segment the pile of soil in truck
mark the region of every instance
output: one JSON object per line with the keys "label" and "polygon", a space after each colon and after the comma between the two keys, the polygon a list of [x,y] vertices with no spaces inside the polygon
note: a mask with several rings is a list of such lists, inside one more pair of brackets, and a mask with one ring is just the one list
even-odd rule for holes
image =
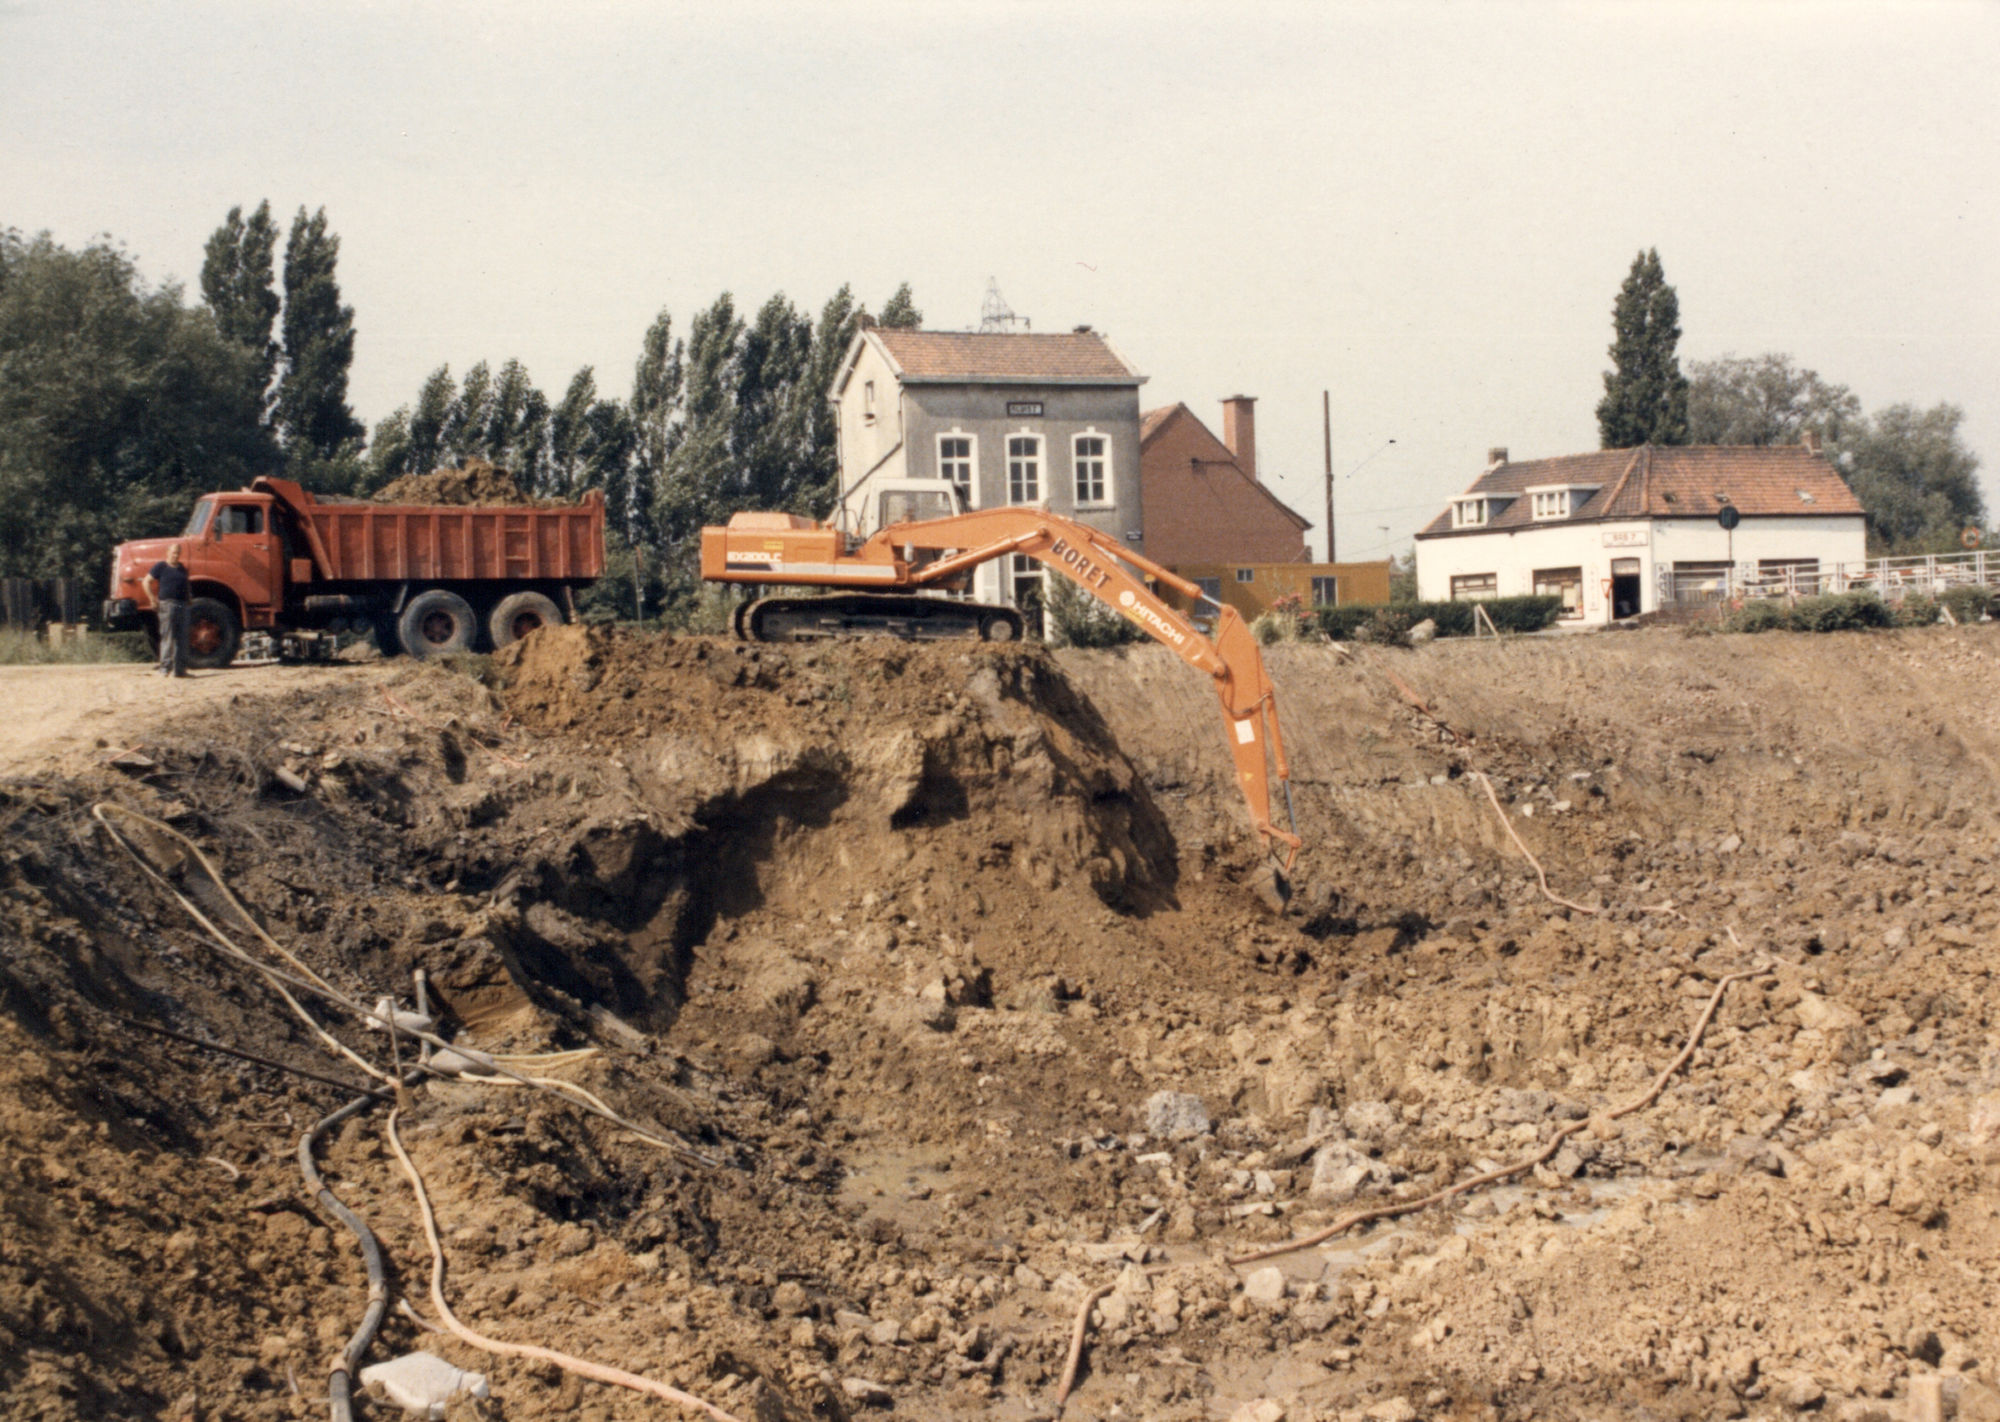
{"label": "pile of soil in truck", "polygon": [[[420,1050],[364,1022],[355,1005],[411,1008],[421,969],[437,1035],[483,1072],[416,1085],[326,1130],[311,1151],[329,1189],[380,1236],[388,1306],[364,1365],[424,1350],[487,1380],[446,1416],[615,1419],[698,1414],[449,1333],[432,1296],[432,1248],[387,1118],[429,1195],[451,1312],[469,1329],[658,1379],[738,1419],[1052,1417],[1082,1322],[1069,1419],[1322,1419],[2000,1416],[1993,1282],[2000,1274],[1999,626],[1867,634],[1689,638],[1670,632],[1391,649],[1271,648],[1305,852],[1289,902],[1267,892],[1208,686],[1168,653],[880,643],[764,645],[550,627],[484,661],[247,671],[193,699],[121,667],[119,733],[7,750],[0,813],[0,1411],[10,1417],[312,1418],[328,1415],[329,1373],[369,1303],[361,1248],[298,1169],[300,1137]],[[374,1385],[356,1415],[400,1416]]]}

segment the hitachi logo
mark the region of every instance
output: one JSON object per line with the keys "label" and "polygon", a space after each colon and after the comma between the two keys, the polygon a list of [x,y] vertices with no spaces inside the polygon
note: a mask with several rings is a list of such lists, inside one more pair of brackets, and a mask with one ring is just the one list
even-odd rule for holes
{"label": "hitachi logo", "polygon": [[1186,634],[1148,606],[1141,602],[1131,589],[1120,592],[1118,603],[1129,617],[1147,627],[1177,647],[1185,645],[1187,638]]}

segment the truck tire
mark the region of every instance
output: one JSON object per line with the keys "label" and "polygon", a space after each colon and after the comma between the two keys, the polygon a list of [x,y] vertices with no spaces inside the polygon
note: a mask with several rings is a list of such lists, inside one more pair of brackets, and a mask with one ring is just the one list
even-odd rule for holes
{"label": "truck tire", "polygon": [[229,605],[214,598],[196,598],[189,605],[188,643],[185,659],[187,666],[194,669],[214,669],[226,667],[235,659],[241,636],[240,620]]}
{"label": "truck tire", "polygon": [[470,653],[477,638],[477,621],[469,604],[455,593],[440,589],[430,589],[412,598],[405,607],[397,624],[398,639],[406,652],[419,660],[456,653]]}
{"label": "truck tire", "polygon": [[494,607],[488,619],[488,629],[493,649],[498,650],[543,627],[563,625],[564,617],[554,601],[538,592],[525,591],[508,595]]}

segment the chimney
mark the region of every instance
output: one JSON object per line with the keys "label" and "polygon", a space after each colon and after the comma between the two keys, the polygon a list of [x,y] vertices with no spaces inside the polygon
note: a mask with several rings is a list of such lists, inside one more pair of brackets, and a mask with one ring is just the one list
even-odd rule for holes
{"label": "chimney", "polygon": [[1240,468],[1253,480],[1257,480],[1255,423],[1254,410],[1255,397],[1236,395],[1223,399],[1224,419],[1223,440],[1230,450]]}
{"label": "chimney", "polygon": [[1801,443],[1809,455],[1817,457],[1822,454],[1822,445],[1820,435],[1815,431],[1808,430],[1801,433]]}
{"label": "chimney", "polygon": [[1509,462],[1509,452],[1506,447],[1490,447],[1488,453],[1488,469],[1494,468]]}

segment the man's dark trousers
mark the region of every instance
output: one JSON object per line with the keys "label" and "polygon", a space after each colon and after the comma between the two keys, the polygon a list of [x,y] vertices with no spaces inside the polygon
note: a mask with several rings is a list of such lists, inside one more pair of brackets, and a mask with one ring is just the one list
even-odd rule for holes
{"label": "man's dark trousers", "polygon": [[188,637],[190,626],[190,602],[182,599],[161,599],[158,604],[160,671],[173,676],[185,676]]}

